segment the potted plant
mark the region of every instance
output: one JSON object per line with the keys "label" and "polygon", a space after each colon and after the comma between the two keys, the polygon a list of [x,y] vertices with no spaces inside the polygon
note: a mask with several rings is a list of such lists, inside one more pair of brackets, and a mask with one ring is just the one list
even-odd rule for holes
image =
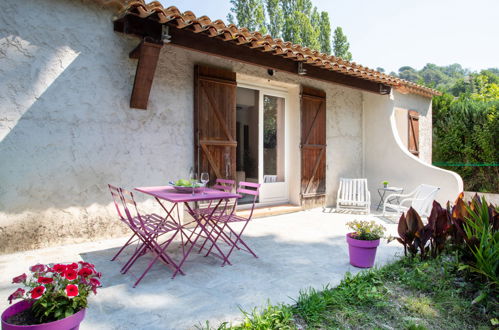
{"label": "potted plant", "polygon": [[346,239],[349,246],[349,250],[350,264],[357,267],[364,268],[369,268],[373,266],[375,261],[376,251],[380,241],[380,238],[384,236],[385,229],[382,225],[378,224],[374,221],[363,221],[355,220],[347,223],[347,226],[354,231],[346,234]]}
{"label": "potted plant", "polygon": [[388,187],[389,182],[387,181],[382,181],[383,187],[386,188]]}
{"label": "potted plant", "polygon": [[90,293],[97,294],[97,288],[101,285],[100,281],[101,273],[97,272],[92,264],[81,261],[77,263],[48,265],[38,264],[30,267],[30,275],[23,274],[13,278],[12,283],[23,284],[25,288],[19,288],[7,298],[10,303],[17,298],[23,300],[7,308],[1,315],[2,330],[27,329],[37,330],[54,329],[78,329],[80,324],[84,317],[87,304],[87,298]]}

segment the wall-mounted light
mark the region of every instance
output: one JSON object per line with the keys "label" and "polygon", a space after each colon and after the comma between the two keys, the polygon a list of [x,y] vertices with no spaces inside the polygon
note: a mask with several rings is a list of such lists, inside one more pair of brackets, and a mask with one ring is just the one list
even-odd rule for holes
{"label": "wall-mounted light", "polygon": [[391,90],[392,89],[388,86],[380,83],[379,86],[379,93],[382,95],[386,95],[390,94]]}
{"label": "wall-mounted light", "polygon": [[304,63],[300,62],[298,64],[298,72],[296,72],[300,75],[306,75],[307,71],[307,70],[303,68],[303,64]]}
{"label": "wall-mounted light", "polygon": [[167,25],[162,25],[162,33],[161,38],[162,36],[162,41],[165,43],[170,43],[171,41],[171,35],[169,33],[169,26]]}

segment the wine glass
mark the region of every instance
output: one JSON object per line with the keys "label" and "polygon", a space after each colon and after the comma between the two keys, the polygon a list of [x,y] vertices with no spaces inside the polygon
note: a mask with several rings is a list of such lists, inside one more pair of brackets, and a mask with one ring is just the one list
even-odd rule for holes
{"label": "wine glass", "polygon": [[201,175],[200,180],[202,183],[204,187],[203,192],[204,190],[204,194],[206,194],[205,190],[206,188],[206,186],[209,181],[209,173],[205,172],[204,171]]}
{"label": "wine glass", "polygon": [[194,195],[195,188],[197,183],[197,173],[195,172],[191,172],[190,175],[190,180],[192,188],[192,195]]}

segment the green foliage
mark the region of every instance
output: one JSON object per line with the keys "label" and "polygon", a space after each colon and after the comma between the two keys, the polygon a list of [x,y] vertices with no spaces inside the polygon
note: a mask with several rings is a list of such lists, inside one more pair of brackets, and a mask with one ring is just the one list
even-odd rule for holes
{"label": "green foliage", "polygon": [[[265,22],[265,15],[264,6],[262,0],[229,0],[233,7],[230,9],[231,13],[227,17],[228,21],[233,24],[238,24],[239,26],[248,28],[251,31],[258,31],[263,34],[267,33],[267,28]],[[234,13],[235,17],[231,14]]]}
{"label": "green foliage", "polygon": [[319,326],[323,321],[325,313],[338,308],[368,305],[383,305],[386,301],[386,296],[387,290],[383,283],[380,273],[375,271],[367,271],[355,276],[347,273],[339,285],[335,288],[329,288],[327,285],[321,292],[311,288],[305,291],[301,291],[294,308],[295,313],[305,320],[308,326]]}
{"label": "green foliage", "polygon": [[467,239],[467,246],[474,257],[472,261],[467,267],[474,272],[483,275],[487,280],[489,285],[499,289],[499,213],[491,206],[487,204],[485,198],[481,200],[476,196],[470,205],[466,206],[468,214],[463,228]]}
{"label": "green foliage", "polygon": [[418,83],[441,90],[447,91],[459,81],[463,81],[470,74],[469,70],[465,69],[464,70],[460,64],[454,64],[446,66],[439,66],[429,63],[419,71],[409,66],[404,66],[399,68],[397,76],[403,79]]}
{"label": "green foliage", "polygon": [[242,311],[245,318],[242,324],[233,328],[234,329],[253,329],[257,330],[276,329],[282,330],[291,329],[296,329],[293,320],[293,313],[290,307],[282,304],[275,306],[267,304],[267,306],[261,310],[253,309],[251,313]]}
{"label": "green foliage", "polygon": [[[287,41],[317,50],[327,54],[331,54],[331,26],[329,16],[327,12],[321,12],[313,5],[311,0],[231,0],[232,7],[231,12],[227,17],[230,22],[257,32],[268,33],[274,38],[281,38]],[[342,35],[343,48],[345,47],[346,37]],[[348,43],[346,43],[347,50],[348,52]]]}
{"label": "green foliage", "polygon": [[450,93],[435,97],[433,105],[433,162],[476,164],[492,164],[488,166],[463,166],[446,168],[457,172],[463,179],[465,186],[465,190],[499,192],[499,166],[492,166],[499,163],[499,88],[494,84],[479,86],[481,93],[466,94],[456,99]]}
{"label": "green foliage", "polygon": [[319,21],[317,25],[319,26],[319,35],[320,51],[324,53],[329,54],[331,53],[331,29],[330,25],[329,14],[326,12],[321,12]]}
{"label": "green foliage", "polygon": [[420,252],[421,260],[430,254],[434,258],[444,251],[450,243],[460,250],[463,267],[468,269],[475,273],[480,274],[493,292],[499,290],[499,211],[494,206],[487,204],[486,200],[476,195],[470,203],[465,204],[462,193],[451,208],[449,204],[446,209],[441,207],[439,203],[434,201],[432,211],[425,226],[416,211],[410,208],[406,215],[402,214],[398,224],[399,242],[404,245],[404,252],[409,251],[413,258]]}
{"label": "green foliage", "polygon": [[347,274],[337,287],[325,286],[321,291],[312,288],[301,291],[294,305],[268,305],[260,311],[254,310],[250,313],[244,313],[246,319],[244,323],[238,326],[232,326],[225,322],[217,328],[210,327],[208,323],[200,329],[293,329],[301,328],[326,329],[467,329],[486,328],[496,322],[499,316],[499,310],[496,297],[489,294],[488,299],[472,302],[474,297],[480,297],[481,286],[479,282],[466,281],[460,266],[459,254],[442,254],[434,259],[421,260],[417,258],[406,257],[381,268],[364,271],[356,275]]}
{"label": "green foliage", "polygon": [[213,329],[222,330],[230,329],[237,330],[251,329],[254,330],[265,330],[269,329],[286,330],[297,329],[297,328],[294,322],[293,310],[290,306],[282,304],[274,305],[267,303],[266,307],[259,310],[255,308],[250,312],[248,312],[241,310],[241,312],[244,316],[244,320],[241,324],[233,326],[228,322],[224,322],[215,328],[210,326],[209,322],[207,321],[205,326],[197,326],[198,329],[207,330]]}
{"label": "green foliage", "polygon": [[337,27],[334,32],[333,35],[333,49],[334,55],[348,61],[352,61],[352,55],[350,51],[349,50],[349,44],[346,36],[343,32],[341,27]]}
{"label": "green foliage", "polygon": [[283,10],[280,4],[280,0],[266,0],[265,3],[267,11],[268,18],[268,22],[266,24],[268,30],[270,35],[276,38],[276,37],[280,36],[282,30],[284,25],[284,21]]}

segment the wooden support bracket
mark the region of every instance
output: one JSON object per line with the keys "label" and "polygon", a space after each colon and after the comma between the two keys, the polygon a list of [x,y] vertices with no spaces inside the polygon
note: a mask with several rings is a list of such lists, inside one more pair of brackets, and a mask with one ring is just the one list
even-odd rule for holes
{"label": "wooden support bracket", "polygon": [[162,43],[156,43],[143,40],[135,49],[130,52],[129,57],[133,59],[138,59],[138,61],[134,83],[130,101],[130,107],[145,110],[147,109],[148,101],[157,64],[159,57],[160,51],[163,45]]}

